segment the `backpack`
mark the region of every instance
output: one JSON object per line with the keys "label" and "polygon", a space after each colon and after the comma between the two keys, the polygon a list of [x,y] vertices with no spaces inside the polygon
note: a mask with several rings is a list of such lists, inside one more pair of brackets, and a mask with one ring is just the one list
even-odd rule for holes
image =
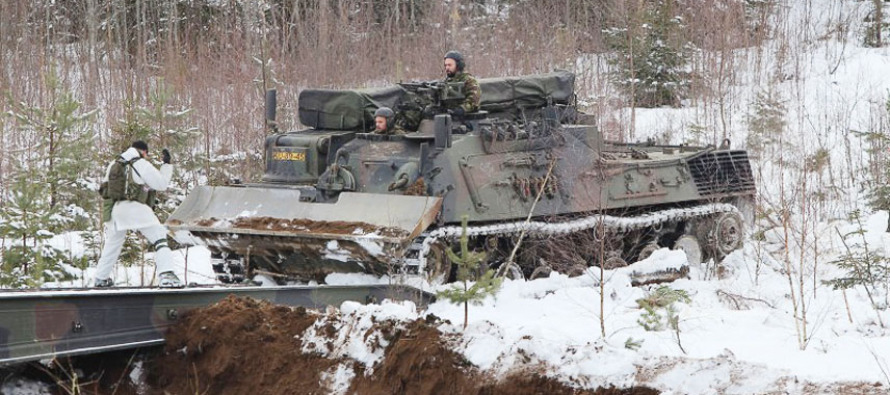
{"label": "backpack", "polygon": [[135,200],[140,189],[140,186],[134,182],[132,172],[128,171],[128,168],[133,168],[132,165],[138,158],[128,161],[119,158],[114,162],[109,171],[107,181],[103,181],[100,187],[99,192],[103,198],[115,202],[123,200]]}

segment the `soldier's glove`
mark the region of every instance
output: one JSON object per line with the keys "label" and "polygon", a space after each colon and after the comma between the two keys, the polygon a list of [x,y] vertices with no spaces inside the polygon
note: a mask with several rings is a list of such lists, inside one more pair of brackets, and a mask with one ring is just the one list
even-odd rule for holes
{"label": "soldier's glove", "polygon": [[168,149],[164,148],[162,151],[162,159],[163,163],[168,164],[172,163],[171,162],[171,155]]}
{"label": "soldier's glove", "polygon": [[462,107],[458,107],[448,111],[448,113],[454,117],[463,117],[465,114],[465,109]]}

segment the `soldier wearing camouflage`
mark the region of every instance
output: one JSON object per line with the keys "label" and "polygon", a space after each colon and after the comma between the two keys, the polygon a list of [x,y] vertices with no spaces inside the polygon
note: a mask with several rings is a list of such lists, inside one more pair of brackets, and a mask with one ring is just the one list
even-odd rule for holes
{"label": "soldier wearing camouflage", "polygon": [[374,134],[389,135],[403,135],[408,133],[408,132],[395,124],[395,113],[390,107],[380,107],[374,112],[375,126]]}
{"label": "soldier wearing camouflage", "polygon": [[460,52],[451,50],[444,55],[444,67],[446,75],[444,82],[463,82],[465,98],[457,107],[447,109],[455,115],[461,116],[465,113],[478,111],[480,107],[481,97],[481,90],[478,82],[475,77],[465,71],[466,64],[463,56]]}
{"label": "soldier wearing camouflage", "polygon": [[[159,286],[177,287],[182,284],[174,273],[173,256],[167,242],[167,230],[156,217],[152,208],[153,199],[147,199],[127,197],[123,200],[104,199],[103,205],[106,215],[104,245],[97,266],[94,285],[98,287],[109,287],[115,285],[111,277],[113,266],[120,254],[129,230],[137,230],[148,240],[156,253],[155,258],[157,265]],[[132,146],[120,155],[120,160],[130,164],[123,170],[131,173],[126,177],[145,192],[136,196],[148,195],[148,191],[163,191],[167,189],[173,173],[169,151],[163,150],[163,165],[158,169],[148,161],[148,145],[143,141],[135,141]],[[109,182],[109,176],[116,161],[108,165],[104,181]]]}

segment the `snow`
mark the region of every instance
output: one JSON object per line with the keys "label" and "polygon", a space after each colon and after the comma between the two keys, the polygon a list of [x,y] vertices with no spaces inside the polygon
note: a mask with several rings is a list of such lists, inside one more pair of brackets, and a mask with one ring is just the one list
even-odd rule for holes
{"label": "snow", "polygon": [[[320,354],[329,358],[349,358],[365,365],[368,370],[373,370],[374,365],[382,359],[385,348],[389,343],[386,336],[380,332],[381,326],[375,324],[384,321],[391,321],[397,324],[403,324],[417,317],[416,306],[410,301],[398,302],[384,301],[380,304],[364,305],[357,302],[344,302],[340,307],[339,314],[332,314],[323,316],[316,321],[313,326],[306,330],[301,340],[303,352]],[[336,331],[336,338],[332,341],[326,333],[328,326],[333,326]]]}
{"label": "snow", "polygon": [[43,395],[52,393],[50,384],[18,378],[18,379],[6,381],[0,385],[0,394],[31,395]]}
{"label": "snow", "polygon": [[321,382],[327,384],[327,388],[330,394],[345,394],[349,388],[351,381],[355,376],[356,374],[352,367],[344,363],[342,363],[321,374]]}
{"label": "snow", "polygon": [[[845,252],[844,242],[855,251],[867,247],[890,257],[890,233],[886,233],[888,211],[863,212],[865,234],[844,240],[838,235],[858,231],[858,224],[845,219],[852,209],[866,209],[859,184],[865,183],[866,159],[846,153],[863,151],[862,141],[850,137],[850,131],[869,131],[885,127],[886,105],[890,88],[890,55],[887,48],[865,48],[858,44],[869,2],[825,0],[781,4],[788,21],[775,28],[775,37],[761,48],[765,57],[743,47],[730,53],[739,77],[724,88],[726,120],[708,119],[715,105],[691,104],[684,108],[634,109],[635,139],[655,137],[680,143],[695,139],[691,126],[702,125],[718,130],[721,122],[734,146],[745,147],[752,104],[759,94],[770,88],[787,109],[786,160],[801,162],[821,147],[829,147],[833,169],[842,180],[814,221],[807,241],[821,250],[808,265],[783,263],[786,251],[797,259],[801,248],[784,244],[784,229],[759,223],[762,241],[749,237],[743,250],[730,254],[723,263],[726,272],[719,277],[703,266],[691,266],[689,277],[665,285],[689,293],[690,303],[675,302],[679,330],[646,331],[638,321],[644,312],[636,303],[659,286],[631,287],[633,274],[676,269],[688,264],[684,253],[661,248],[646,259],[624,268],[603,271],[592,269],[574,279],[558,273],[532,281],[505,281],[497,294],[469,308],[467,328],[463,329],[464,307],[441,300],[421,310],[409,302],[382,301],[378,306],[347,302],[325,315],[299,341],[303,351],[358,360],[370,371],[381,359],[387,342],[380,333],[368,333],[375,322],[388,321],[398,326],[430,314],[448,321],[439,326],[456,350],[477,367],[502,375],[528,367],[578,387],[647,385],[668,394],[835,393],[839,382],[879,383],[875,391],[890,392],[890,319],[888,310],[875,310],[861,285],[842,292],[821,281],[838,277],[842,272],[830,262]],[[781,187],[798,187],[802,179],[769,156],[753,159],[760,197],[776,198]],[[195,247],[174,252],[177,275],[188,283],[214,284],[208,249]],[[324,282],[335,285],[406,283],[430,290],[431,286],[420,280],[337,273],[328,275]],[[118,284],[149,285],[154,277],[151,253],[145,266],[115,267]],[[356,372],[346,363],[322,374],[331,393],[344,393]],[[83,235],[63,232],[47,242],[76,258],[85,255]],[[0,393],[47,393],[40,384],[19,381],[5,383]],[[382,254],[381,245],[359,228],[355,230],[356,241],[372,255]],[[95,269],[90,266],[73,282],[46,284],[50,287],[84,286]],[[816,40],[828,26],[840,20],[854,21],[849,28]],[[333,241],[325,248],[333,260],[346,253]],[[565,232],[573,226],[536,223],[530,226]],[[595,61],[593,55],[579,55],[578,72]],[[336,327],[337,338],[329,346],[325,325]],[[802,210],[792,210],[792,225],[802,225]],[[821,189],[823,182],[815,178],[805,194]],[[805,321],[793,304],[806,302]],[[805,322],[807,340],[803,341],[797,327]],[[632,227],[640,224],[617,219],[622,226]],[[793,284],[802,272],[806,285]],[[275,282],[260,276],[264,286]],[[491,225],[492,232],[507,225]],[[572,225],[593,226],[590,221]]]}
{"label": "snow", "polygon": [[331,240],[326,243],[326,248],[322,257],[322,258],[327,259],[334,260],[342,262],[349,262],[352,256],[352,254],[348,251],[344,250],[339,247],[339,243],[335,240]]}
{"label": "snow", "polygon": [[[860,287],[846,291],[851,323],[842,292],[820,283],[808,301],[810,336],[806,349],[799,348],[787,279],[779,262],[758,252],[757,242],[748,241],[744,249],[731,254],[724,262],[729,274],[717,280],[702,267],[692,267],[689,278],[672,282],[667,286],[689,292],[691,303],[676,303],[682,351],[672,331],[648,332],[637,321],[642,313],[635,301],[658,286],[631,287],[631,274],[686,266],[685,253],[664,249],[657,250],[648,258],[624,268],[604,271],[604,282],[597,268],[590,268],[584,275],[572,278],[558,273],[533,281],[506,281],[498,293],[478,306],[470,306],[468,327],[463,329],[463,307],[441,300],[422,310],[410,303],[385,301],[377,306],[347,301],[308,331],[300,343],[304,351],[354,359],[370,369],[381,360],[387,343],[380,333],[366,334],[375,322],[389,321],[398,326],[431,313],[449,322],[440,326],[458,351],[477,367],[502,375],[531,366],[570,384],[583,387],[647,385],[667,393],[700,394],[715,393],[761,393],[783,388],[795,393],[808,383],[827,387],[839,382],[854,381],[889,384],[883,372],[890,368],[890,335],[876,323],[876,313]],[[188,277],[190,282],[214,283],[209,250],[199,247],[175,251],[177,274]],[[881,210],[864,218],[865,234],[849,244],[861,247],[863,239],[880,252],[890,251],[890,234],[884,232],[889,213]],[[342,285],[389,283],[397,279],[360,274],[330,274],[325,283]],[[844,233],[856,230],[856,224],[846,221],[834,221],[824,225],[826,246],[838,254],[842,245],[834,227]],[[346,365],[324,373],[332,393],[342,393],[356,373]],[[115,268],[118,282],[139,285],[145,276],[141,268]],[[337,329],[337,337],[328,350],[324,328],[328,323]],[[824,262],[818,269],[824,279],[836,274],[838,269]],[[604,284],[604,309],[600,309],[600,283]],[[624,347],[628,341],[640,344],[636,350]],[[605,337],[600,330],[600,317],[604,318]],[[75,234],[68,240],[77,245]],[[89,277],[93,268],[87,268],[85,275]]]}

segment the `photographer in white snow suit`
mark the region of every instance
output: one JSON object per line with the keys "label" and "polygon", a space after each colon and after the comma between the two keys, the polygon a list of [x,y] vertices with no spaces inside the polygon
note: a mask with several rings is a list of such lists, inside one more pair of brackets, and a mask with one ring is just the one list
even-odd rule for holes
{"label": "photographer in white snow suit", "polygon": [[159,221],[152,210],[156,197],[156,191],[166,191],[173,172],[169,150],[163,149],[163,164],[158,171],[148,160],[148,145],[143,141],[135,141],[121,156],[108,165],[100,193],[103,197],[103,221],[105,221],[105,234],[104,245],[95,276],[94,287],[110,287],[114,285],[111,275],[112,269],[121,252],[128,230],[137,230],[146,238],[155,252],[159,287],[179,287],[183,285],[173,271],[172,253],[167,243],[167,230]]}

